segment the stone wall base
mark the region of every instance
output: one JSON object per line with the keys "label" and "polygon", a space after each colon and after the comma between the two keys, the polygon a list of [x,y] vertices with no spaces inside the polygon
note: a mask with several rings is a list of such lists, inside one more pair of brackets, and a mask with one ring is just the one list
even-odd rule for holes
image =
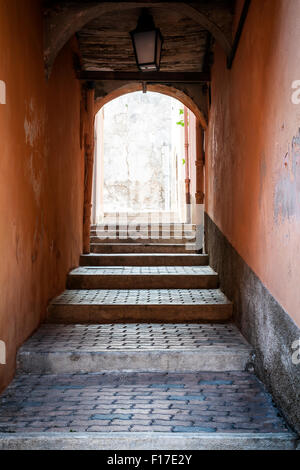
{"label": "stone wall base", "polygon": [[210,264],[219,274],[221,288],[226,295],[234,304],[234,319],[241,332],[254,348],[255,352],[255,367],[258,377],[263,381],[289,423],[299,433],[300,431],[300,402],[299,398],[300,386],[300,366],[293,363],[292,357],[295,352],[292,348],[292,344],[300,338],[300,331],[298,327],[270,293],[257,276],[241,257],[209,216],[205,213],[205,229],[206,249],[209,256]]}

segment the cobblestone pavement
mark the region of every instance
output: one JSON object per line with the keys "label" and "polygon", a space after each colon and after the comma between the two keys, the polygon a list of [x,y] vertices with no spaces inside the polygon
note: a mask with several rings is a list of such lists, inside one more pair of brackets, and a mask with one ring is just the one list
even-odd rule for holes
{"label": "cobblestone pavement", "polygon": [[150,276],[157,275],[214,275],[217,273],[209,266],[122,266],[115,266],[109,267],[103,266],[89,266],[87,267],[82,267],[76,268],[70,272],[71,275],[148,275]]}
{"label": "cobblestone pavement", "polygon": [[214,304],[226,304],[230,303],[220,289],[139,289],[135,290],[121,289],[104,289],[86,290],[82,289],[80,290],[67,290],[62,294],[54,299],[53,304],[69,304],[86,304],[90,305],[94,304],[98,305],[105,304],[138,305],[148,304],[151,305],[167,305],[178,304],[182,305],[203,304],[213,303]]}
{"label": "cobblestone pavement", "polygon": [[22,347],[22,351],[45,352],[74,351],[137,350],[194,350],[208,348],[217,351],[227,349],[231,351],[244,349],[248,350],[249,346],[233,324],[140,324],[73,325],[58,325],[44,324],[39,329]]}
{"label": "cobblestone pavement", "polygon": [[158,373],[154,374],[141,373],[135,374],[88,374],[39,376],[35,375],[18,375],[0,398],[0,432],[43,432],[47,431],[74,432],[146,431],[167,432],[219,432],[240,433],[253,432],[262,433],[287,431],[285,424],[262,385],[253,374],[245,372],[236,372],[218,373],[207,372],[192,374]]}

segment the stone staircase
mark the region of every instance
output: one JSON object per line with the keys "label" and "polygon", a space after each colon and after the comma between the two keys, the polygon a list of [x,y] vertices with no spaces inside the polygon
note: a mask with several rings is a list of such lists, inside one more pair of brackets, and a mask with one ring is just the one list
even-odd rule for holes
{"label": "stone staircase", "polygon": [[163,210],[159,211],[155,210],[151,210],[145,211],[146,210],[142,211],[105,211],[99,219],[96,225],[92,225],[92,228],[96,226],[101,226],[108,223],[111,224],[115,224],[120,222],[126,225],[129,225],[141,223],[155,224],[156,223],[160,224],[164,222],[170,223],[176,223],[180,222],[179,217],[178,211],[173,211]]}
{"label": "stone staircase", "polygon": [[68,274],[66,291],[51,302],[47,321],[18,351],[18,375],[0,398],[0,449],[164,449],[175,450],[208,449],[293,449],[296,445],[296,437],[289,429],[267,393],[252,371],[253,351],[231,321],[232,305],[218,287],[218,275],[209,267],[207,255],[185,248],[195,243],[195,227],[173,226],[169,228],[169,238],[163,239],[163,226],[154,228],[160,237],[153,241],[146,229],[144,238],[130,238],[128,228],[117,227],[117,233],[107,233],[108,227],[91,227],[92,254],[80,256],[80,266]]}
{"label": "stone staircase", "polygon": [[124,225],[104,223],[100,226],[92,226],[91,235],[91,253],[153,253],[197,253],[196,242],[196,229],[194,225],[190,224],[177,223],[167,224],[152,224],[137,222],[134,224]]}

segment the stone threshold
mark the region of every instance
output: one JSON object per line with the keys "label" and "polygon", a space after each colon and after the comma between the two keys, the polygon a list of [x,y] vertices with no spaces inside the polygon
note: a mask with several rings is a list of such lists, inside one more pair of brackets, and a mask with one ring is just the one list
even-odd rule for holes
{"label": "stone threshold", "polygon": [[296,450],[298,442],[295,434],[291,432],[281,433],[201,433],[139,432],[72,432],[47,432],[43,433],[35,432],[31,433],[0,433],[0,450],[129,450],[209,450]]}

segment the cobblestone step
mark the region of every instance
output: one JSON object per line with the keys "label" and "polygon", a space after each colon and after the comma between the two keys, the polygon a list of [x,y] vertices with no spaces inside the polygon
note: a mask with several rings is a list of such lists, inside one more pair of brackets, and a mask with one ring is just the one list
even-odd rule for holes
{"label": "cobblestone step", "polygon": [[147,228],[143,229],[130,229],[119,230],[111,228],[106,230],[99,229],[91,230],[90,233],[91,236],[106,237],[119,237],[124,238],[131,237],[155,238],[166,238],[173,237],[176,239],[194,238],[196,234],[196,230],[190,230],[164,229],[158,229],[156,230],[152,228],[150,229]]}
{"label": "cobblestone step", "polygon": [[171,236],[167,237],[145,237],[141,236],[133,238],[118,237],[117,235],[108,237],[105,233],[102,237],[101,235],[95,236],[91,236],[90,240],[92,244],[120,244],[124,243],[141,244],[153,245],[151,244],[159,245],[161,244],[166,245],[170,244],[175,245],[184,245],[187,243],[195,243],[196,241],[195,236],[183,238],[176,238]]}
{"label": "cobblestone step", "polygon": [[145,243],[141,242],[137,243],[119,243],[108,244],[104,243],[91,243],[90,248],[92,253],[158,253],[197,253],[200,251],[196,249],[195,243],[183,243],[179,244],[165,243]]}
{"label": "cobblestone step", "polygon": [[86,290],[67,290],[61,295],[52,301],[48,308],[48,321],[54,323],[103,323],[156,322],[163,323],[176,322],[223,322],[230,319],[232,314],[232,304],[219,289],[138,289],[134,290],[124,289],[108,289]]}
{"label": "cobblestone step", "polygon": [[103,218],[96,223],[96,225],[101,225],[109,223],[119,223],[123,224],[125,223],[129,225],[146,223],[153,224],[160,223],[167,224],[192,225],[185,222],[181,222],[178,217],[174,212],[162,211],[164,212],[153,212],[149,212],[137,213],[123,213],[125,212],[117,213],[105,214]]}
{"label": "cobblestone step", "polygon": [[139,449],[190,449],[295,449],[296,437],[288,428],[263,386],[252,373],[237,372],[201,372],[184,374],[174,373],[147,373],[129,374],[111,373],[44,375],[18,375],[2,395],[0,401],[0,449]]}
{"label": "cobblestone step", "polygon": [[154,254],[156,253],[148,254],[129,254],[97,254],[81,255],[80,260],[80,265],[83,266],[149,266],[147,267],[156,266],[202,266],[208,264],[208,255],[204,254]]}
{"label": "cobblestone step", "polygon": [[130,324],[124,325],[112,324],[110,325],[43,325],[25,344],[18,352],[18,371],[22,373],[45,374],[116,371],[180,372],[195,371],[224,371],[245,370],[252,362],[252,350],[233,324],[220,325],[178,324]]}
{"label": "cobblestone step", "polygon": [[118,221],[117,220],[118,224],[114,219],[110,222],[107,222],[103,224],[91,225],[91,231],[98,230],[105,230],[112,229],[120,231],[125,230],[129,231],[134,230],[149,230],[147,231],[156,230],[160,230],[187,231],[185,232],[191,231],[195,231],[197,226],[194,224],[189,224],[177,222],[171,223],[148,223],[147,221],[141,222],[123,223]]}
{"label": "cobblestone step", "polygon": [[157,289],[161,288],[172,289],[180,288],[184,289],[205,288],[213,289],[218,287],[218,275],[208,266],[199,267],[187,266],[178,267],[174,266],[149,267],[145,266],[135,267],[126,266],[126,267],[119,266],[109,267],[101,266],[103,267],[80,267],[73,270],[69,273],[67,280],[67,289]]}
{"label": "cobblestone step", "polygon": [[69,274],[67,284],[69,289],[50,303],[47,322],[19,350],[17,360],[18,375],[0,398],[0,449],[190,449],[294,449],[297,444],[296,436],[290,431],[262,385],[251,371],[253,358],[252,349],[233,324],[227,323],[232,314],[232,304],[217,287],[218,276],[208,265],[208,257],[187,249],[192,247],[190,243],[164,243],[163,238],[155,242],[151,239],[149,244],[126,239],[126,243],[91,243],[93,254],[81,256],[80,266]]}

